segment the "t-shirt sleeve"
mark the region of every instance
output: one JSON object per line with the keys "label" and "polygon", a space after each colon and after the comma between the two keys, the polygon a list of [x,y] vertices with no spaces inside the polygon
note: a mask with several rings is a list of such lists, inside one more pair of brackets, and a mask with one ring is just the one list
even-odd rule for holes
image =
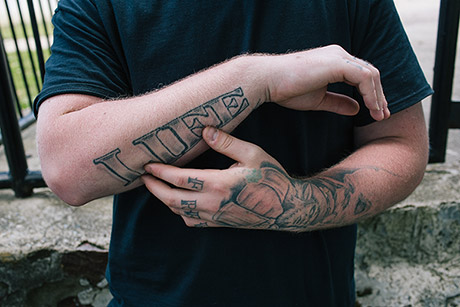
{"label": "t-shirt sleeve", "polygon": [[[404,30],[400,19],[392,0],[372,0],[359,2],[357,8],[353,33],[352,53],[358,57],[366,60],[379,69],[384,93],[389,104],[389,109],[392,114],[396,113],[415,104],[433,93],[422,71]],[[359,113],[355,118],[356,126],[362,126],[373,122],[368,109],[362,106]],[[362,98],[356,93],[355,97],[363,106]]]}
{"label": "t-shirt sleeve", "polygon": [[46,64],[46,72],[42,90],[34,100],[34,112],[37,117],[39,105],[49,97],[61,94],[74,93],[91,95],[103,98],[114,98],[129,95],[130,91],[127,74],[120,56],[114,51],[112,38],[108,36],[106,29],[107,23],[103,23],[97,7],[89,0],[76,1],[72,0],[60,0],[52,20],[54,27],[54,40],[51,50],[51,55]]}

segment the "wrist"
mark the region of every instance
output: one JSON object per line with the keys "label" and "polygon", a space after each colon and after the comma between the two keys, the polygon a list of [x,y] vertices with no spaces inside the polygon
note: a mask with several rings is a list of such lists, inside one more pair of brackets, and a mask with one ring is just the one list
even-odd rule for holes
{"label": "wrist", "polygon": [[269,56],[261,54],[247,54],[235,58],[235,64],[238,70],[237,75],[238,77],[244,76],[239,80],[242,80],[243,86],[246,90],[247,94],[253,99],[253,107],[256,108],[263,104],[263,103],[271,101],[270,86],[269,87],[270,81],[269,64],[268,60]]}

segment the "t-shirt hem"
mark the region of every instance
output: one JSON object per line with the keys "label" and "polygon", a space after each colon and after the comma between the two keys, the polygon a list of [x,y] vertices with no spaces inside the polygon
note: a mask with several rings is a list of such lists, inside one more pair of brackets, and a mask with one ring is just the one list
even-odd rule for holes
{"label": "t-shirt hem", "polygon": [[434,91],[428,86],[426,86],[418,91],[399,100],[398,102],[394,103],[390,106],[389,106],[391,114],[394,114],[412,106],[426,98],[434,93]]}
{"label": "t-shirt hem", "polygon": [[93,85],[86,85],[85,87],[64,85],[58,85],[56,86],[50,86],[44,91],[38,94],[34,101],[34,108],[33,106],[34,115],[37,119],[40,105],[47,99],[52,97],[63,94],[81,94],[95,96],[101,98],[106,98],[119,96],[120,94],[110,91],[105,88]]}
{"label": "t-shirt hem", "polygon": [[[412,93],[400,99],[396,102],[390,103],[389,107],[391,115],[393,115],[399,112],[412,106],[426,98],[434,93],[430,86],[427,85],[414,93]],[[365,120],[354,125],[358,127],[362,127],[371,124],[376,121],[370,117],[366,120]]]}

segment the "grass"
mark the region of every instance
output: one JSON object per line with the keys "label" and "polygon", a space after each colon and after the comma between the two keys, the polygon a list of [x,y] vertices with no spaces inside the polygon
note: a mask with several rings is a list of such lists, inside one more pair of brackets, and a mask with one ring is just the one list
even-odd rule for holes
{"label": "grass", "polygon": [[[30,104],[33,102],[29,100],[27,92],[26,84],[24,82],[24,78],[20,67],[20,63],[18,56],[16,52],[9,52],[7,56],[11,71],[13,81],[15,86],[16,92],[21,109],[26,110],[30,108]],[[20,56],[24,67],[25,77],[30,95],[32,101],[39,92],[41,84],[41,80],[39,66],[36,51],[32,51],[32,56],[34,64],[36,75],[35,77],[31,60],[29,55],[27,51],[21,51]],[[49,49],[44,49],[43,51],[45,60],[49,57],[50,53]],[[37,85],[36,78],[38,78],[38,88]]]}
{"label": "grass", "polygon": [[[1,24],[0,29],[3,39],[12,39],[13,37],[12,30],[9,24]],[[14,25],[14,30],[17,39],[24,38],[26,37],[26,35],[24,35],[24,31],[21,23],[18,23]],[[25,24],[25,27],[26,31],[27,37],[32,37],[33,36],[33,32],[32,27],[30,24]],[[43,22],[39,20],[38,25],[39,34],[45,35],[45,26]],[[46,21],[46,28],[48,32],[48,36],[52,34],[53,25],[52,25],[51,21]]]}
{"label": "grass", "polygon": [[[29,109],[34,98],[39,93],[42,81],[40,75],[39,65],[36,51],[31,51],[32,57],[32,62],[30,57],[29,52],[25,50],[19,52],[25,74],[24,78],[21,68],[21,64],[18,57],[18,53],[14,51],[7,52],[7,57],[11,71],[12,77],[21,110],[25,110]],[[25,24],[26,32],[25,34],[21,22],[14,25],[15,33],[18,40],[24,39],[26,37],[33,38],[33,33],[32,28],[30,24]],[[12,31],[9,24],[1,24],[0,29],[4,42],[8,41],[11,43],[13,39]],[[44,23],[40,21],[38,24],[40,36],[41,35],[47,36],[44,28]],[[46,21],[46,25],[49,35],[52,34],[52,26],[51,21]],[[43,51],[45,61],[49,57],[50,53],[49,49],[45,48]],[[35,74],[33,68],[33,67],[35,67]],[[28,88],[29,94],[27,91]]]}

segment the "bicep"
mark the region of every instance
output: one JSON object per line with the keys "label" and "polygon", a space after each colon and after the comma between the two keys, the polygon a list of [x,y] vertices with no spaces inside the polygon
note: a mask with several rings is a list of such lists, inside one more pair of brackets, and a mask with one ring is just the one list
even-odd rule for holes
{"label": "bicep", "polygon": [[78,94],[63,94],[59,95],[53,96],[44,101],[40,106],[38,112],[39,118],[39,122],[44,117],[49,120],[55,117],[66,114],[83,109],[91,105],[98,103],[102,101],[102,99],[94,96]]}
{"label": "bicep", "polygon": [[389,119],[364,126],[355,128],[355,136],[354,138],[356,147],[359,148],[367,144],[378,141],[387,140],[393,140],[405,146],[407,146],[421,155],[427,155],[428,145],[427,131],[421,102],[410,107],[395,114],[392,114]]}
{"label": "bicep", "polygon": [[52,143],[60,143],[63,137],[67,139],[66,131],[74,132],[75,127],[69,127],[69,120],[63,116],[65,115],[83,109],[89,106],[93,105],[102,101],[100,98],[92,96],[76,94],[64,94],[50,97],[41,104],[38,111],[37,122],[37,143],[39,151],[48,148],[47,146],[52,145]]}
{"label": "bicep", "polygon": [[[365,173],[358,182],[362,193],[373,199],[373,201],[380,204],[379,208],[384,209],[407,197],[422,180],[428,159],[428,142],[426,126],[421,102],[392,115],[389,119],[373,123],[366,126],[355,128],[355,139],[356,149],[354,153],[341,162],[341,166],[347,168],[357,168],[371,169],[370,173]],[[384,170],[385,172],[376,171],[372,170]]]}

